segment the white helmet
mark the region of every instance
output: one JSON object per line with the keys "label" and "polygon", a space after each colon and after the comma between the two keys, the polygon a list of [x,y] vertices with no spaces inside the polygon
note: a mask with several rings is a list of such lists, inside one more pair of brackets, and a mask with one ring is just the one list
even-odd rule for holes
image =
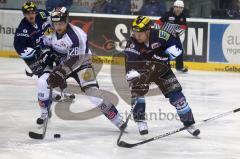
{"label": "white helmet", "polygon": [[175,1],[173,6],[176,7],[180,7],[184,8],[184,2],[181,0],[177,0]]}

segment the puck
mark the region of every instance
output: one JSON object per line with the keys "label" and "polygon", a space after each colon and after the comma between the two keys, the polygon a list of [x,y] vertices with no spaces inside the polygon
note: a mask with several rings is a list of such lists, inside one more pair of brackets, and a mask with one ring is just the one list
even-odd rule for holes
{"label": "puck", "polygon": [[59,134],[54,134],[54,138],[60,138],[62,136]]}
{"label": "puck", "polygon": [[71,94],[70,97],[70,99],[75,99],[75,95],[73,94]]}
{"label": "puck", "polygon": [[62,98],[61,97],[58,93],[55,98],[56,101],[58,101]]}

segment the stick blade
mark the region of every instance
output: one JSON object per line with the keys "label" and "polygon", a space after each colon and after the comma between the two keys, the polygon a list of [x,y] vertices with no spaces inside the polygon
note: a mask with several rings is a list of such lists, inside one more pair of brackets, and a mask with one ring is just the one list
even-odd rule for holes
{"label": "stick blade", "polygon": [[134,144],[130,144],[123,141],[120,141],[118,144],[119,147],[130,148],[134,147],[136,145]]}
{"label": "stick blade", "polygon": [[235,112],[239,112],[240,110],[240,108],[236,109],[234,111],[235,114]]}
{"label": "stick blade", "polygon": [[44,135],[43,134],[39,134],[34,132],[29,132],[29,136],[30,138],[40,140],[44,139]]}

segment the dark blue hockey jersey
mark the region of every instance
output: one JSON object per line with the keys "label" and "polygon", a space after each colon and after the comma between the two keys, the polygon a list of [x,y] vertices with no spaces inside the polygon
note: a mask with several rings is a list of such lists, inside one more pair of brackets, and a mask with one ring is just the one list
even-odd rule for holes
{"label": "dark blue hockey jersey", "polygon": [[145,63],[146,62],[158,62],[168,64],[170,60],[174,59],[181,54],[182,54],[183,50],[181,43],[179,39],[162,30],[151,29],[150,31],[149,44],[139,43],[132,36],[126,47],[124,52],[126,57],[126,70],[127,72],[131,70],[132,69],[139,70],[144,69]]}
{"label": "dark blue hockey jersey", "polygon": [[30,24],[25,18],[23,18],[18,27],[15,34],[14,41],[14,47],[18,54],[21,55],[27,47],[33,48],[37,48],[40,44],[41,38],[47,29],[51,27],[50,23],[48,21],[49,14],[48,12],[43,10],[39,10],[38,12],[37,10],[36,23],[35,25]]}
{"label": "dark blue hockey jersey", "polygon": [[45,33],[47,33],[51,30],[51,26],[49,21],[48,20],[49,14],[48,12],[43,10],[38,10],[40,11],[37,11],[36,19],[36,23],[33,25],[26,20],[26,18],[23,18],[18,27],[15,34],[14,41],[14,47],[16,51],[20,56],[26,63],[34,74],[37,75],[41,75],[47,65],[52,65],[51,61],[48,58],[44,60],[39,59],[44,48],[42,48],[43,44],[41,39]]}

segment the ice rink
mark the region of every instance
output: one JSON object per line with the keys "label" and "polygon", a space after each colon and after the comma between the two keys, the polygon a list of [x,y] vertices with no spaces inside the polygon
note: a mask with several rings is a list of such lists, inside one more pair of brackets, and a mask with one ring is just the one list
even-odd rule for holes
{"label": "ice rink", "polygon": [[[36,77],[32,78],[25,76],[25,65],[22,60],[16,59],[0,58],[0,159],[13,159],[17,158],[28,159],[42,159],[44,158],[53,159],[135,159],[139,158],[150,159],[240,159],[240,112],[200,126],[201,133],[199,138],[192,138],[186,131],[149,143],[130,149],[118,147],[116,143],[119,133],[118,129],[111,124],[104,116],[82,121],[76,121],[64,120],[60,118],[54,113],[47,130],[46,138],[42,141],[30,139],[27,134],[31,130],[36,130],[35,120],[39,115],[39,110],[37,102],[36,87]],[[198,71],[190,71],[186,74],[176,74],[183,88],[183,91],[192,109],[197,121],[240,107],[240,74],[208,72]],[[140,141],[147,138],[173,130],[182,126],[178,120],[174,119],[149,119],[148,123],[149,129],[149,134],[143,137],[138,134],[136,124],[131,120],[127,129],[128,133],[124,134],[123,139],[130,142]],[[175,112],[175,108],[171,106],[163,96],[146,97],[147,107],[147,113],[156,112],[158,115],[159,109],[171,117]],[[111,81],[109,65],[105,65],[101,70],[97,78],[101,89],[117,94]],[[83,95],[77,95],[75,101],[71,106],[71,112],[83,112],[93,107]],[[131,108],[120,98],[117,107],[121,113],[128,112]],[[61,139],[53,139],[53,133],[61,133]]]}

